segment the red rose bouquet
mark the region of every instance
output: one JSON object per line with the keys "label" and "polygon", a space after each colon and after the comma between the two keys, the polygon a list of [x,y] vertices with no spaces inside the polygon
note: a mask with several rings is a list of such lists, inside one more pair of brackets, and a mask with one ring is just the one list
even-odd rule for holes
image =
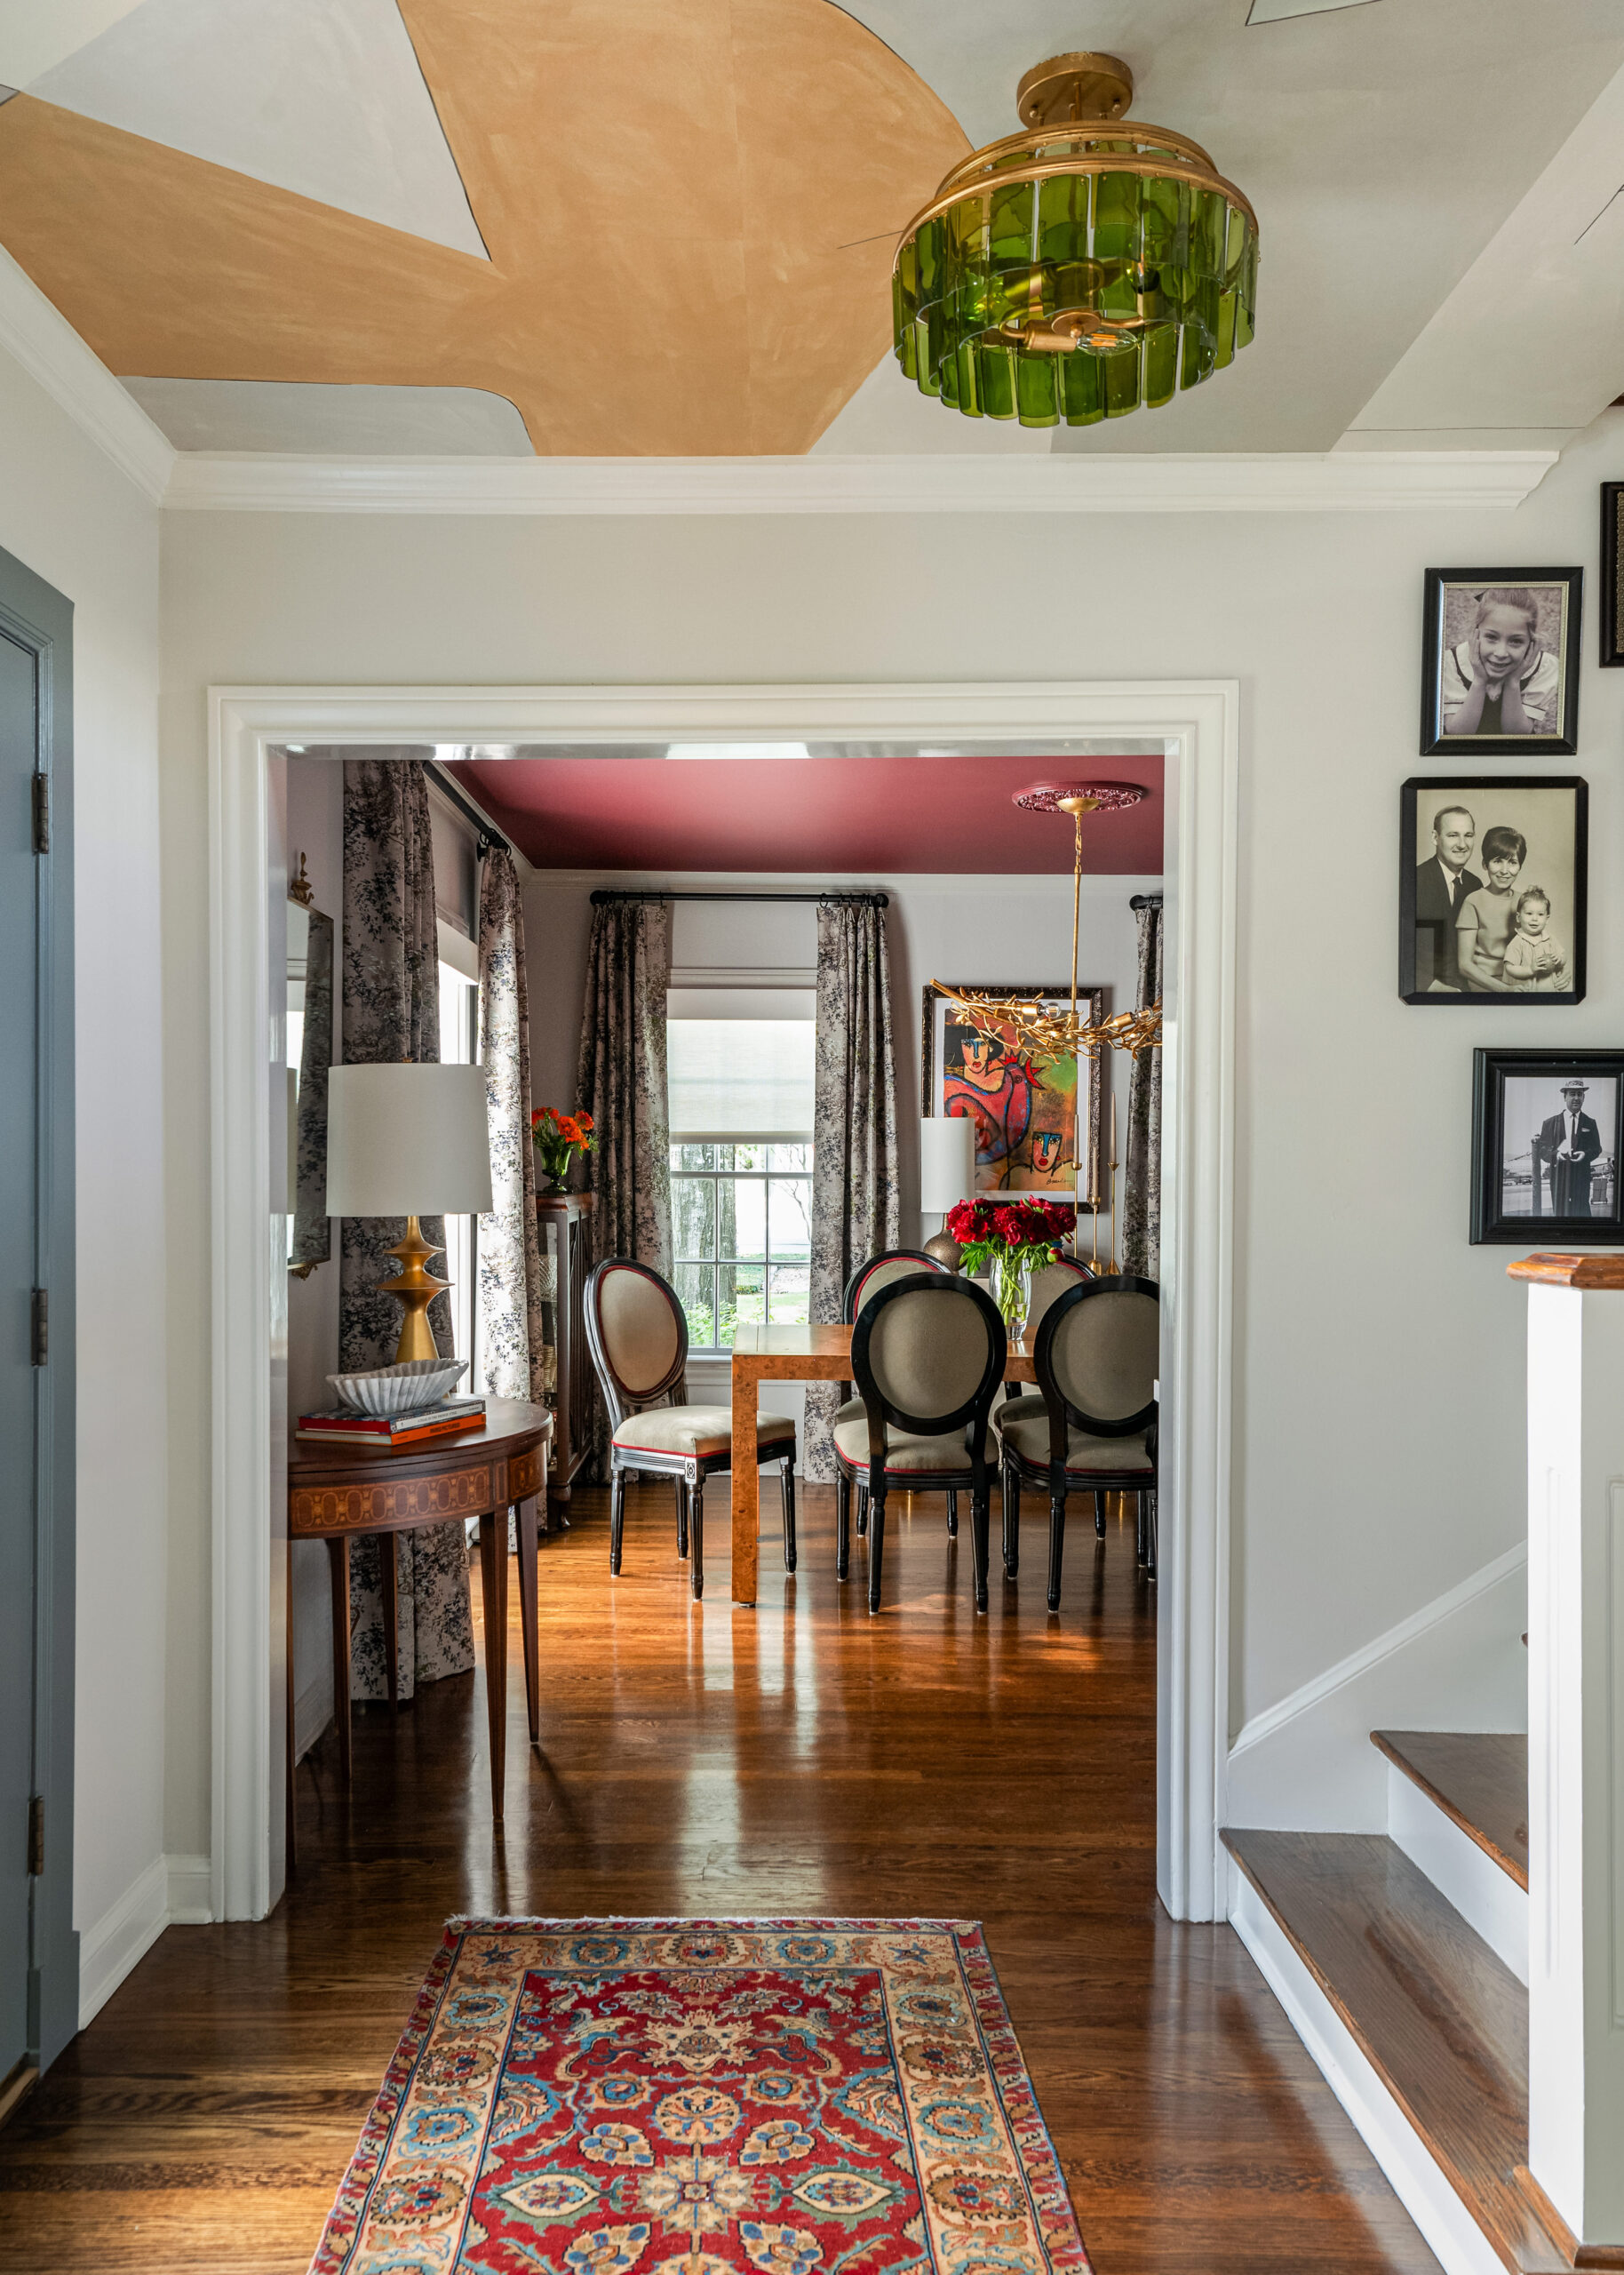
{"label": "red rose bouquet", "polygon": [[562,1191],[575,1151],[588,1152],[593,1144],[593,1117],[583,1112],[565,1115],[551,1106],[534,1110],[530,1117],[532,1138],[549,1191]]}
{"label": "red rose bouquet", "polygon": [[959,1201],[946,1216],[944,1230],[962,1247],[964,1267],[973,1274],[992,1265],[995,1293],[1007,1326],[1012,1328],[1026,1309],[1025,1273],[1057,1260],[1060,1241],[1073,1236],[1076,1213],[1071,1205],[1018,1195],[1008,1199],[988,1197]]}

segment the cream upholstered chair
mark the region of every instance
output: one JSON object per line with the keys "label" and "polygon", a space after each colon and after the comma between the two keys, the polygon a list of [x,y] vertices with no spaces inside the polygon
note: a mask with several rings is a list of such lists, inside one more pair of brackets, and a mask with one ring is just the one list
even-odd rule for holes
{"label": "cream upholstered chair", "polygon": [[[921,1271],[947,1274],[950,1268],[926,1252],[900,1249],[874,1255],[852,1273],[844,1290],[842,1317],[846,1324],[852,1325],[864,1299],[892,1281]],[[863,1401],[851,1395],[852,1385],[848,1382],[842,1385],[843,1403],[839,1407],[831,1427],[864,1417]],[[867,1533],[867,1490],[859,1481],[856,1489],[856,1529],[859,1538]],[[958,1528],[957,1489],[947,1492],[947,1527],[950,1537],[956,1537]],[[837,1499],[849,1506],[852,1483],[843,1472],[837,1474]]]}
{"label": "cream upholstered chair", "polygon": [[[877,1613],[880,1601],[886,1496],[891,1487],[971,1490],[975,1609],[986,1609],[991,1477],[988,1457],[991,1401],[1003,1375],[1007,1349],[1004,1326],[997,1307],[981,1288],[953,1274],[919,1273],[891,1280],[864,1301],[854,1325],[851,1354],[863,1415],[835,1425],[836,1462],[847,1484],[860,1477],[869,1494],[869,1610]],[[845,1578],[849,1564],[848,1494],[838,1505],[837,1574]]]}
{"label": "cream upholstered chair", "polygon": [[1037,1333],[1032,1356],[1042,1396],[1013,1401],[997,1416],[1004,1496],[1005,1569],[1013,1576],[1018,1567],[1020,1497],[1023,1481],[1047,1486],[1050,1505],[1048,1608],[1059,1608],[1066,1499],[1071,1489],[1092,1492],[1097,1533],[1104,1532],[1104,1493],[1132,1490],[1139,1497],[1140,1560],[1154,1571],[1154,1497],[1157,1478],[1157,1409],[1153,1390],[1159,1362],[1159,1306],[1157,1283],[1127,1274],[1088,1279],[1061,1293],[1047,1306]]}
{"label": "cream upholstered chair", "polygon": [[[702,1597],[704,1490],[706,1476],[732,1465],[731,1408],[689,1406],[686,1397],[687,1321],[675,1290],[653,1269],[628,1259],[610,1258],[595,1267],[585,1289],[585,1321],[589,1349],[611,1423],[610,1571],[620,1574],[626,1476],[633,1472],[672,1477],[677,1489],[678,1554],[689,1556],[693,1596]],[[792,1417],[763,1413],[759,1417],[759,1464],[780,1464],[785,1569],[796,1569],[794,1485],[795,1428]]]}

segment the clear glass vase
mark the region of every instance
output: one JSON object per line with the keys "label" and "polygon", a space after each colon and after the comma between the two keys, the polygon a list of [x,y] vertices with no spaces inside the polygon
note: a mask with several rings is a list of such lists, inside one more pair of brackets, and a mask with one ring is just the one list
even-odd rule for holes
{"label": "clear glass vase", "polygon": [[1031,1273],[1026,1262],[1007,1254],[995,1251],[991,1260],[992,1295],[1005,1322],[1007,1334],[1011,1340],[1018,1339],[1023,1331],[1031,1295]]}

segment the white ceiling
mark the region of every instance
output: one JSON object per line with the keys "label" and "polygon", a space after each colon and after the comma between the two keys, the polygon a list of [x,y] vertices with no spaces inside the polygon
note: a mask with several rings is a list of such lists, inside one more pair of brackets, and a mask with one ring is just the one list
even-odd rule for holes
{"label": "white ceiling", "polygon": [[[814,445],[820,453],[1282,451],[1375,447],[1560,444],[1624,387],[1624,198],[1598,224],[1596,212],[1624,175],[1624,6],[1615,0],[851,0],[847,9],[928,82],[976,144],[1013,130],[1015,80],[1040,57],[1081,44],[1121,53],[1137,75],[1134,113],[1194,136],[1256,206],[1262,250],[1257,339],[1230,370],[1162,410],[1083,429],[1028,430],[965,419],[916,395],[885,360]],[[0,0],[0,79],[42,100],[482,259],[485,251],[394,0]],[[155,414],[183,448],[334,450],[354,430],[417,438],[380,447],[484,454],[504,430],[502,412],[475,389],[291,388],[221,380],[172,383]],[[876,234],[901,228],[906,214],[875,213]]]}
{"label": "white ceiling", "polygon": [[483,259],[486,252],[395,0],[141,0],[87,44],[20,86],[43,100],[342,210]]}

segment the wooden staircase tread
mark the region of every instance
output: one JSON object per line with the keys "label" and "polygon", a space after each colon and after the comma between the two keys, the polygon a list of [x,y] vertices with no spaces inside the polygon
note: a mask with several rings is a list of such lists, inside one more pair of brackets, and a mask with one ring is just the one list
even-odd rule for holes
{"label": "wooden staircase tread", "polygon": [[1527,1741],[1525,1735],[1377,1730],[1371,1733],[1372,1743],[1525,1892],[1528,1887]]}
{"label": "wooden staircase tread", "polygon": [[1525,1989],[1396,1843],[1383,1836],[1230,1829],[1222,1836],[1238,1864],[1411,2123],[1507,2269],[1516,2275],[1565,2275],[1571,2264],[1516,2179],[1528,2155],[1527,1996]]}

